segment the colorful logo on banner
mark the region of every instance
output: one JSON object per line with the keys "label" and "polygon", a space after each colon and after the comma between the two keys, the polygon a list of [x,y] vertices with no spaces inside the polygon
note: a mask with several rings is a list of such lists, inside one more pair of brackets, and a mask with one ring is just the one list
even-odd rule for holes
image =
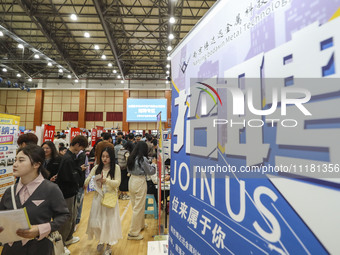
{"label": "colorful logo on banner", "polygon": [[[173,80],[172,101],[171,191],[169,241],[170,254],[340,254],[337,237],[340,233],[340,186],[338,178],[340,171],[339,146],[340,138],[340,107],[338,61],[336,57],[340,46],[336,44],[340,34],[339,1],[314,1],[312,6],[308,0],[276,1],[219,1],[209,13],[210,17],[202,20],[171,56]],[[192,55],[192,64],[183,73],[180,67],[183,60]]]}

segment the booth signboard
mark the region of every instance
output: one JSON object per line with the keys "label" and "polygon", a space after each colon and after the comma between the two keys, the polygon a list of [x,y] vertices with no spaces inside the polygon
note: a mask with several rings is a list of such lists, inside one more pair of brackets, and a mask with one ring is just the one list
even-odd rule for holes
{"label": "booth signboard", "polygon": [[71,128],[70,131],[70,143],[73,139],[73,138],[79,135],[81,135],[81,133],[80,128]]}
{"label": "booth signboard", "polygon": [[17,146],[15,145],[0,145],[0,201],[6,189],[14,183],[13,170],[13,165],[15,161],[16,151]]}
{"label": "booth signboard", "polygon": [[12,144],[16,144],[17,138],[18,138],[19,130],[20,117],[18,116],[0,113],[0,144],[3,145]]}
{"label": "booth signboard", "polygon": [[97,132],[97,139],[100,139],[101,137],[101,135],[104,131],[104,127],[102,126],[96,126]]}
{"label": "booth signboard", "polygon": [[13,165],[15,161],[16,152],[17,144],[17,140],[19,133],[20,118],[21,117],[7,114],[0,114],[0,200],[3,195],[6,189],[14,183],[13,170]]}
{"label": "booth signboard", "polygon": [[49,125],[43,125],[44,128],[43,143],[47,141],[53,141],[54,139],[55,130],[55,126]]}
{"label": "booth signboard", "polygon": [[93,147],[95,145],[97,138],[97,129],[94,129],[94,127],[91,131],[91,146]]}
{"label": "booth signboard", "polygon": [[340,170],[340,96],[339,92],[340,44],[340,1],[278,0],[259,1],[251,0],[230,0],[217,2],[171,54],[172,92],[171,198],[170,207],[169,254],[340,254],[338,238],[340,234],[340,182],[338,177]]}

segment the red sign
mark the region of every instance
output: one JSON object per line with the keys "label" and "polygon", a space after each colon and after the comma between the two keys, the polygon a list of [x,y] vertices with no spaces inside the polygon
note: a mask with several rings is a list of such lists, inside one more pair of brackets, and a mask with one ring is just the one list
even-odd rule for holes
{"label": "red sign", "polygon": [[97,129],[95,129],[93,128],[91,132],[91,143],[92,147],[93,147],[96,141],[97,137]]}
{"label": "red sign", "polygon": [[70,135],[70,136],[71,142],[75,136],[76,138],[76,136],[81,134],[80,128],[71,128]]}
{"label": "red sign", "polygon": [[43,144],[46,141],[53,141],[55,132],[55,126],[48,125],[44,125],[44,131],[43,140]]}

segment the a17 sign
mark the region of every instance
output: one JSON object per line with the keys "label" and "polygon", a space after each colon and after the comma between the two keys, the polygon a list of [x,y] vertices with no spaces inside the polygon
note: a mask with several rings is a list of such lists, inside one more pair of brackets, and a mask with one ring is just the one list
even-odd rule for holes
{"label": "a17 sign", "polygon": [[44,129],[43,142],[48,141],[53,141],[55,132],[55,126],[49,125],[44,125]]}

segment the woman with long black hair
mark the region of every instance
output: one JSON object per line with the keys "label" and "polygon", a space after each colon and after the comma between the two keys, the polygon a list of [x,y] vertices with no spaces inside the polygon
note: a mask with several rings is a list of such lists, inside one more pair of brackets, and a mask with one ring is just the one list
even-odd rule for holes
{"label": "woman with long black hair", "polygon": [[[88,222],[87,233],[90,240],[94,238],[99,241],[97,248],[99,252],[103,250],[106,243],[104,254],[107,255],[111,254],[111,245],[115,245],[122,236],[121,224],[120,219],[118,201],[114,208],[109,208],[101,204],[102,196],[96,191],[92,201],[92,205]],[[119,185],[120,185],[121,177],[120,167],[115,162],[115,154],[114,149],[110,147],[105,147],[100,156],[100,162],[92,169],[90,174],[85,181],[85,185],[86,187],[93,176],[100,176],[102,177],[96,180],[103,186],[103,192],[113,192],[117,193]]]}
{"label": "woman with long black hair", "polygon": [[155,174],[156,170],[156,164],[150,164],[147,158],[148,152],[148,147],[146,143],[142,141],[137,143],[129,157],[127,163],[127,167],[128,171],[131,175],[129,182],[129,189],[131,202],[133,211],[131,224],[127,240],[139,240],[144,239],[140,232],[145,226],[144,215],[146,195],[147,190],[146,175],[151,175]]}
{"label": "woman with long black hair", "polygon": [[41,147],[42,147],[45,153],[45,157],[44,166],[47,171],[48,171],[49,175],[49,179],[52,181],[54,181],[58,172],[59,166],[61,161],[61,157],[59,155],[53,142],[49,141],[47,141],[43,143]]}

